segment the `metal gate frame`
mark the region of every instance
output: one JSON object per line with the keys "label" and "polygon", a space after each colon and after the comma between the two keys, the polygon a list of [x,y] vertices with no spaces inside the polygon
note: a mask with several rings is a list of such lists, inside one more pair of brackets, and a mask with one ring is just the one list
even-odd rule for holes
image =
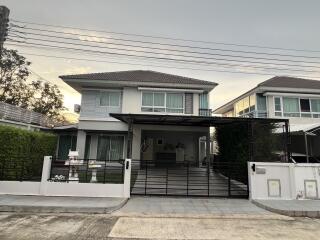
{"label": "metal gate frame", "polygon": [[243,198],[248,198],[249,194],[248,184],[247,168],[247,164],[240,164],[229,162],[213,162],[205,168],[195,167],[193,162],[186,161],[173,164],[165,164],[158,166],[161,161],[141,160],[132,160],[131,191],[131,195],[146,195],[169,196],[177,196],[212,197]]}

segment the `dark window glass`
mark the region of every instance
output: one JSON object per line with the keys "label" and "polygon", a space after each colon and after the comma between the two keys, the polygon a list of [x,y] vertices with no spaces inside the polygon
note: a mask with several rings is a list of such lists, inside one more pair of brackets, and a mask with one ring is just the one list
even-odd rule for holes
{"label": "dark window glass", "polygon": [[300,99],[300,102],[301,112],[310,112],[310,104],[309,99]]}

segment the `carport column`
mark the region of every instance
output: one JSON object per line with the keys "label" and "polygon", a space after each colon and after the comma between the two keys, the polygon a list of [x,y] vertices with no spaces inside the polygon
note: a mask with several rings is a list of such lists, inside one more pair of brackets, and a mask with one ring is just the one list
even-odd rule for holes
{"label": "carport column", "polygon": [[131,118],[128,122],[128,131],[127,146],[127,157],[128,159],[132,159],[132,147],[133,131],[132,121]]}
{"label": "carport column", "polygon": [[248,148],[249,154],[248,152],[249,158],[249,162],[253,162],[254,160],[254,136],[253,127],[253,123],[250,119],[247,124],[249,125],[247,125],[248,133],[248,144],[249,144]]}
{"label": "carport column", "polygon": [[286,148],[287,162],[290,162],[291,158],[290,147],[289,147],[291,142],[290,137],[289,121],[290,120],[286,120],[285,125],[286,136],[285,141],[286,141],[285,146]]}
{"label": "carport column", "polygon": [[78,159],[84,159],[85,149],[86,136],[86,132],[82,130],[78,130],[77,139],[76,151],[78,151],[79,155]]}
{"label": "carport column", "polygon": [[208,172],[210,168],[210,128],[209,126],[208,131],[206,137],[206,151],[207,167]]}

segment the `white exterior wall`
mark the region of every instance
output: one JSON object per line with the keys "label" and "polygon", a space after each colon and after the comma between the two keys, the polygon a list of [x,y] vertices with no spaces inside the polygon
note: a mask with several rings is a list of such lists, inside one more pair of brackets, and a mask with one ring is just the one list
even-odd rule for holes
{"label": "white exterior wall", "polygon": [[[320,164],[305,164],[283,163],[272,163],[250,162],[248,165],[248,174],[250,194],[250,199],[280,199],[284,200],[297,199],[298,195],[302,194],[300,198],[306,198],[305,180],[312,180],[317,182],[317,198],[320,198],[319,194],[320,190]],[[276,179],[280,180],[280,185],[281,195],[278,197],[270,197],[268,193],[268,180],[274,180]],[[263,169],[265,170],[265,174],[258,174],[258,170],[259,171]],[[251,169],[253,164],[255,164],[256,171],[255,172]]]}

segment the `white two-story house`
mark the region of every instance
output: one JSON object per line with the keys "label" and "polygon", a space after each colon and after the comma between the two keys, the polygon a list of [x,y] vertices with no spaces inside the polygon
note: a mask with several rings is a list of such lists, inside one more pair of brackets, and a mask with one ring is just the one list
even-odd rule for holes
{"label": "white two-story house", "polygon": [[212,113],[209,108],[209,92],[214,89],[217,83],[158,72],[138,70],[140,71],[124,71],[60,76],[60,78],[82,95],[79,122],[77,126],[76,148],[80,158],[91,159],[114,160],[125,158],[160,161],[164,159],[168,161],[191,161],[199,165],[205,156],[205,137],[209,137],[209,128],[198,122],[196,127],[192,122],[192,118],[187,120],[186,116],[208,116]]}
{"label": "white two-story house", "polygon": [[285,118],[289,119],[291,134],[291,146],[293,158],[306,158],[308,162],[311,157],[320,157],[320,135],[319,131],[320,127],[320,81],[289,77],[278,76],[280,77],[274,77],[259,84],[254,88],[214,110],[214,114],[220,114],[225,117],[245,117],[268,118]]}

